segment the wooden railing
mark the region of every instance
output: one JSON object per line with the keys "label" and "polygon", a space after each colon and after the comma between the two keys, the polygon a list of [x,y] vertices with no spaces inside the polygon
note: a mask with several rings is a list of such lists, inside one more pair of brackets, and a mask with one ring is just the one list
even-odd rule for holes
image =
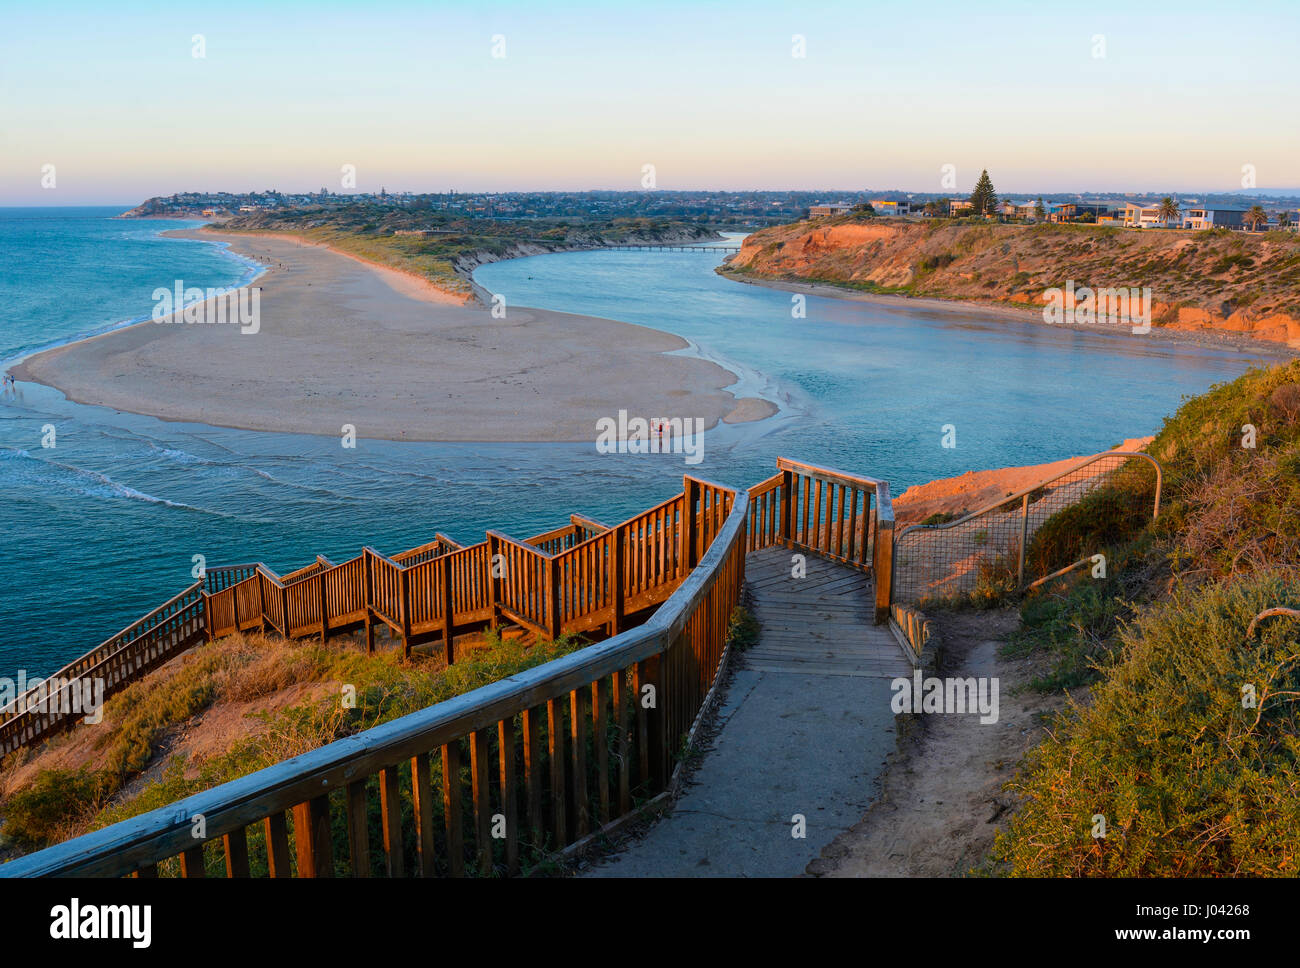
{"label": "wooden railing", "polygon": [[591,538],[609,531],[609,527],[577,513],[570,516],[570,524],[561,528],[546,532],[528,539],[528,543],[549,554],[556,555],[586,541]]}
{"label": "wooden railing", "polygon": [[[454,662],[456,635],[513,622],[543,637],[597,632],[618,635],[667,600],[692,571],[730,513],[736,492],[705,480],[686,475],[682,493],[612,528],[575,514],[566,526],[522,542],[494,530],[481,543],[465,548],[440,533],[432,541],[390,557],[370,548],[338,565],[323,557],[282,577],[260,562],[207,568],[203,580],[55,674],[69,683],[39,709],[27,708],[39,697],[31,690],[0,714],[0,756],[80,720],[64,701],[81,677],[113,670],[103,685],[105,698],[167,659],[204,640],[255,629],[296,637],[333,635],[365,627],[367,650],[374,651],[376,627],[386,625],[408,655],[414,646],[440,640],[446,662]],[[823,555],[875,575],[877,621],[884,621],[890,598],[893,515],[887,483],[781,458],[778,475],[750,489],[743,540],[747,551],[777,545]]]}
{"label": "wooden railing", "polygon": [[891,595],[894,514],[888,485],[885,481],[778,457],[779,474],[749,489],[750,509],[747,525],[747,549],[754,550],[775,546],[813,553],[874,575],[876,592],[875,615],[877,624],[887,621]]}
{"label": "wooden railing", "polygon": [[[106,697],[129,683],[130,670],[148,671],[162,642],[166,656],[241,631],[274,631],[286,637],[329,636],[365,627],[367,650],[374,651],[376,627],[386,625],[408,655],[414,646],[440,639],[446,661],[454,663],[456,635],[511,622],[548,638],[602,629],[616,635],[634,617],[663,602],[686,576],[729,507],[731,490],[686,476],[683,493],[613,529],[575,514],[567,526],[525,542],[491,531],[483,543],[465,548],[440,533],[432,541],[390,557],[370,548],[340,565],[320,556],[309,565],[281,577],[260,562],[206,568],[202,581],[59,672],[69,682],[100,668],[104,660],[123,651],[112,681],[104,683]],[[55,700],[71,694],[64,688],[38,710],[14,702],[0,720],[0,756],[82,718]],[[679,529],[688,495],[696,514]],[[30,690],[25,702],[36,702]]]}
{"label": "wooden railing", "polygon": [[[605,613],[607,599],[633,601],[627,591],[675,581],[675,590],[646,623],[551,662],[116,825],[0,866],[4,876],[155,876],[162,862],[185,876],[246,876],[255,869],[277,877],[388,874],[512,874],[554,852],[579,849],[648,801],[663,796],[671,778],[673,754],[694,728],[723,665],[730,619],[743,583],[749,498],[713,484],[689,478],[672,514],[665,504],[573,547],[561,574],[594,576],[573,614]],[[538,579],[515,584],[492,601],[550,620],[550,599],[537,614],[532,597],[555,587]],[[436,558],[457,589],[474,568],[473,548]],[[412,574],[388,559],[366,552],[384,576],[383,608],[393,611],[392,573]],[[524,568],[556,571],[563,556],[528,559],[517,555]],[[383,842],[370,844],[372,809],[377,809]],[[477,586],[465,592],[468,610],[479,603]],[[202,815],[206,833],[196,839],[193,817]],[[410,810],[403,811],[402,788],[410,790]],[[396,618],[413,625],[414,612],[404,611]]]}
{"label": "wooden railing", "polygon": [[107,698],[164,662],[204,640],[204,599],[201,582],[197,582],[116,635],[52,675],[41,685],[27,691],[9,706],[0,725],[0,756],[37,742],[84,718],[85,712],[80,698],[88,686],[102,691],[97,698]]}

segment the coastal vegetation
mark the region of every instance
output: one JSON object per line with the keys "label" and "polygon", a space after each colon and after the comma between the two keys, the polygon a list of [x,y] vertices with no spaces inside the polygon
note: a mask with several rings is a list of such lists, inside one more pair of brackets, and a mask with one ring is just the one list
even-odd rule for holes
{"label": "coastal vegetation", "polygon": [[1248,234],[1220,229],[1147,231],[1080,224],[997,224],[978,218],[908,220],[876,218],[853,213],[761,230],[746,238],[742,251],[717,271],[737,280],[819,283],[872,293],[962,301],[1040,311],[1046,290],[1068,286],[1151,290],[1153,327],[1237,333],[1283,342],[1300,338],[1300,236],[1286,232]]}
{"label": "coastal vegetation", "polygon": [[721,238],[713,230],[694,222],[644,218],[586,219],[570,218],[504,220],[446,212],[430,207],[398,207],[359,203],[339,206],[309,206],[258,211],[236,216],[219,225],[222,232],[281,233],[328,245],[360,258],[425,278],[441,288],[468,295],[470,291],[469,273],[480,263],[521,255],[623,244],[691,243]]}
{"label": "coastal vegetation", "polygon": [[1033,876],[1296,876],[1300,863],[1300,625],[1286,615],[1251,624],[1263,610],[1300,604],[1300,362],[1250,373],[1188,402],[1168,421],[1149,449],[1166,467],[1166,504],[1159,519],[1123,534],[1086,535],[1088,516],[1069,511],[1048,522],[1035,544],[1105,543],[1112,561],[1106,580],[1075,575],[1021,604],[1022,627],[1008,646],[1009,654],[1042,658],[1045,671],[1036,688],[1073,692],[1068,711],[1026,762],[1011,787],[1023,803],[991,854],[986,873]]}
{"label": "coastal vegetation", "polygon": [[[139,814],[568,654],[583,643],[574,636],[532,643],[487,633],[481,645],[448,667],[438,655],[416,655],[405,661],[399,648],[369,655],[349,638],[296,641],[251,634],[237,634],[198,649],[132,685],[104,705],[105,730],[75,730],[49,742],[37,752],[21,751],[6,758],[0,773],[0,846],[7,852],[34,850]],[[356,698],[353,706],[343,702],[344,687]]]}

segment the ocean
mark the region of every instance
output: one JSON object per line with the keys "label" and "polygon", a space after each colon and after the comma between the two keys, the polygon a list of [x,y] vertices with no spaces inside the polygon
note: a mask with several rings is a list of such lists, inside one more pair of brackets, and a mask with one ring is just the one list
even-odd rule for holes
{"label": "ocean", "polygon": [[[1038,325],[808,297],[806,318],[792,318],[790,293],[733,283],[714,274],[721,253],[624,252],[560,253],[482,266],[475,279],[509,303],[617,318],[673,332],[741,377],[736,392],[766,396],[783,408],[778,418],[709,432],[698,466],[673,455],[607,456],[584,444],[445,444],[359,440],[356,450],[342,450],[337,438],[249,432],[161,420],[67,402],[59,392],[27,383],[0,410],[0,676],[48,674],[188,585],[194,554],[212,565],[260,560],[280,572],[304,565],[318,553],[343,561],[367,544],[390,553],[430,540],[436,530],[471,544],[490,526],[521,538],[565,523],[575,510],[612,523],[677,492],[684,472],[729,484],[747,485],[772,475],[776,456],[785,455],[887,478],[897,494],[910,484],[975,469],[1038,462],[1105,449],[1126,438],[1153,432],[1183,398],[1235,377],[1259,360],[1249,353],[1055,329]],[[0,358],[6,367],[31,352],[150,316],[153,290],[183,278],[187,285],[220,288],[246,283],[257,269],[215,244],[160,238],[159,231],[195,223],[115,220],[121,208],[0,209]],[[956,448],[940,446],[946,426],[955,427]]]}

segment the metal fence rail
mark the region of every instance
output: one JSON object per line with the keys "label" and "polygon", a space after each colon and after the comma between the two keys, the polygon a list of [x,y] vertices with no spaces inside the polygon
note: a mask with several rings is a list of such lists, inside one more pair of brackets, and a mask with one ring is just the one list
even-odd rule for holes
{"label": "metal fence rail", "polygon": [[1141,452],[1107,452],[1087,459],[1066,472],[951,521],[916,525],[903,529],[895,538],[893,595],[896,602],[911,603],[940,600],[970,593],[982,586],[1017,589],[1077,561],[1082,554],[1100,553],[1101,547],[1078,547],[1058,540],[1055,527],[1043,532],[1043,526],[1057,515],[1085,501],[1090,531],[1123,534],[1135,523],[1159,514],[1162,471],[1158,461]]}

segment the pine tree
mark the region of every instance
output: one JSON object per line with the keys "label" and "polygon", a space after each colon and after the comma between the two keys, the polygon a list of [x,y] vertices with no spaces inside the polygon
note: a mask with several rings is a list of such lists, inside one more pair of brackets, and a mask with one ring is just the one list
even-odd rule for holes
{"label": "pine tree", "polygon": [[969,199],[973,207],[974,215],[993,214],[996,210],[997,196],[987,170],[983,170],[979,179]]}

